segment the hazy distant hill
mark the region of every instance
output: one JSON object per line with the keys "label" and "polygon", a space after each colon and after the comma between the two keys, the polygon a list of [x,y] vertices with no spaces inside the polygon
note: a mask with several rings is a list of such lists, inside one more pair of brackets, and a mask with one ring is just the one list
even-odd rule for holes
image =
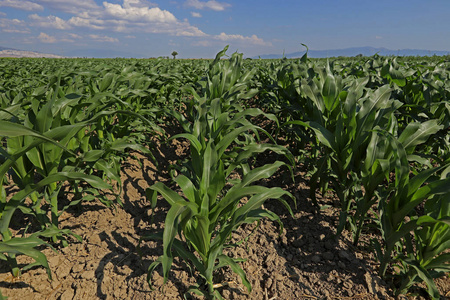
{"label": "hazy distant hill", "polygon": [[[436,55],[441,56],[446,55],[450,55],[450,51],[440,51],[413,49],[408,49],[392,50],[384,48],[364,47],[355,47],[351,48],[326,50],[308,50],[308,56],[312,58],[320,58],[344,56],[350,57],[361,54],[365,56],[371,56],[377,54],[384,56],[429,56]],[[0,57],[36,57],[58,58],[71,57],[89,57],[104,58],[127,57],[144,58],[141,56],[137,56],[130,52],[118,51],[111,49],[105,50],[97,49],[74,50],[64,53],[66,56],[28,51],[21,50],[0,46]],[[283,58],[283,53],[278,54],[270,54],[252,57],[252,58],[256,59],[260,58],[265,59],[272,59]],[[304,55],[305,51],[296,52],[285,54],[285,57],[290,58],[298,58]]]}
{"label": "hazy distant hill", "polygon": [[63,56],[53,54],[43,53],[32,51],[27,51],[10,48],[0,46],[0,57],[32,57],[39,58],[37,57],[56,58],[72,57],[105,58],[128,57],[136,57],[131,52],[118,51],[111,49],[106,50],[96,49],[74,50],[68,52]]}
{"label": "hazy distant hill", "polygon": [[0,57],[12,57],[19,58],[23,57],[38,58],[42,57],[49,58],[63,58],[63,56],[56,55],[52,54],[42,53],[31,51],[27,51],[14,49],[0,46]]}
{"label": "hazy distant hill", "polygon": [[16,50],[16,49],[5,47],[0,46],[0,51],[7,50]]}
{"label": "hazy distant hill", "polygon": [[[371,56],[377,54],[384,56],[429,56],[436,55],[441,56],[450,54],[450,51],[436,51],[430,50],[410,49],[406,49],[392,50],[384,48],[364,47],[355,47],[351,48],[340,49],[324,50],[308,50],[308,56],[312,58],[324,58],[329,57],[348,56],[346,57],[355,56],[361,54],[365,56]],[[269,54],[258,56],[253,58],[271,59],[282,58],[284,54]],[[303,56],[306,51],[300,51],[298,52],[285,54],[285,57],[290,58],[297,58]]]}

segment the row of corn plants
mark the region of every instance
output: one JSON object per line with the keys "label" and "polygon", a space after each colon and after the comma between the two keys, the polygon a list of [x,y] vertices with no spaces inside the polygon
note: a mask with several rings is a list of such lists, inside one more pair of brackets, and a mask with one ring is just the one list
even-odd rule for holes
{"label": "row of corn plants", "polygon": [[[198,273],[198,284],[190,287],[188,292],[204,296],[208,299],[223,299],[217,287],[225,285],[215,280],[214,276],[221,268],[228,267],[239,275],[244,285],[251,291],[251,286],[239,264],[245,259],[230,257],[224,254],[224,248],[236,246],[236,242],[231,239],[232,233],[245,223],[253,223],[265,217],[281,223],[279,217],[272,212],[262,208],[263,203],[269,199],[278,199],[292,214],[292,210],[283,196],[293,197],[290,193],[278,187],[269,188],[257,184],[258,180],[271,177],[285,163],[280,161],[254,168],[252,157],[258,154],[269,150],[284,156],[291,157],[285,148],[272,144],[257,142],[260,133],[267,134],[263,129],[250,122],[248,118],[264,114],[259,108],[245,109],[240,104],[241,100],[250,99],[256,92],[248,89],[248,83],[254,72],[242,70],[242,54],[233,54],[229,60],[219,61],[226,51],[226,47],[211,64],[205,77],[199,81],[199,94],[193,85],[184,87],[192,96],[184,113],[173,112],[174,116],[185,132],[174,136],[170,139],[187,139],[190,143],[190,158],[179,168],[180,174],[173,178],[181,192],[181,196],[176,190],[172,190],[162,183],[156,183],[148,189],[148,195],[155,207],[158,193],[171,205],[165,220],[165,227],[163,233],[148,235],[143,239],[161,239],[163,243],[163,255],[149,267],[149,283],[156,267],[161,264],[166,282],[175,255],[190,263]],[[272,115],[264,115],[273,119]]]}
{"label": "row of corn plants", "polygon": [[[287,200],[293,196],[286,190],[258,185],[259,180],[270,178],[280,167],[295,168],[292,152],[298,161],[308,166],[312,201],[319,207],[315,192],[332,190],[339,200],[341,213],[337,227],[338,234],[347,229],[352,232],[354,245],[358,245],[365,232],[375,232],[380,236],[369,244],[380,261],[379,275],[391,280],[398,294],[407,292],[417,283],[424,282],[431,297],[438,300],[439,294],[433,280],[449,272],[450,220],[450,140],[449,63],[439,59],[369,57],[329,60],[310,60],[306,55],[298,60],[244,60],[237,52],[224,61],[225,49],[212,61],[150,60],[3,60],[0,79],[0,259],[8,263],[14,276],[36,265],[44,266],[51,276],[46,259],[38,247],[68,246],[69,240],[81,238],[59,225],[59,215],[70,207],[84,201],[98,199],[108,206],[120,202],[120,165],[130,148],[151,156],[153,133],[164,131],[156,125],[175,119],[184,131],[170,139],[186,139],[190,144],[190,157],[176,167],[173,189],[157,182],[146,191],[153,208],[162,198],[170,204],[163,231],[141,238],[163,240],[163,255],[150,266],[148,278],[150,285],[153,271],[161,264],[166,282],[175,255],[194,266],[199,282],[188,291],[210,298],[221,298],[220,287],[226,286],[216,280],[217,270],[228,266],[239,275],[250,292],[251,287],[239,263],[244,259],[225,256],[224,248],[237,246],[230,236],[240,225],[257,221],[264,217],[280,222],[275,214],[261,207],[267,199],[279,199],[292,214]],[[274,163],[259,166],[257,156],[265,152],[279,157]],[[16,260],[21,254],[31,257],[36,262],[22,267]],[[272,127],[261,128],[253,122],[264,117]],[[26,220],[25,228],[17,229],[16,217]],[[281,139],[288,148],[275,145]],[[113,201],[107,193],[116,193]]]}
{"label": "row of corn plants", "polygon": [[[392,277],[398,294],[407,292],[415,282],[425,282],[428,294],[434,299],[439,299],[439,293],[432,279],[445,275],[449,271],[450,221],[450,161],[448,157],[449,100],[448,72],[440,65],[422,72],[398,63],[395,59],[386,59],[380,64],[381,57],[375,57],[367,62],[376,66],[350,77],[345,67],[335,66],[327,61],[317,65],[303,60],[276,66],[266,93],[270,109],[277,111],[285,122],[280,129],[301,145],[308,144],[313,150],[306,159],[313,159],[310,182],[312,200],[316,189],[320,189],[324,192],[331,188],[339,199],[341,207],[341,214],[337,228],[338,235],[347,227],[353,233],[353,242],[357,246],[362,232],[377,229],[381,236],[381,241],[373,240],[372,248],[380,261],[380,275],[386,278]],[[358,70],[353,66],[352,71]]]}
{"label": "row of corn plants", "polygon": [[[1,139],[0,156],[0,180],[1,184],[0,203],[0,259],[7,262],[14,276],[19,276],[21,272],[37,265],[44,266],[50,279],[51,273],[45,256],[37,247],[48,246],[55,250],[55,246],[67,246],[71,236],[81,241],[81,237],[66,229],[60,227],[59,216],[70,207],[76,205],[83,201],[99,200],[109,207],[120,200],[119,195],[121,190],[120,171],[120,153],[129,147],[149,154],[148,149],[137,143],[132,131],[122,132],[116,129],[126,128],[133,119],[137,119],[147,124],[147,129],[156,127],[146,118],[126,107],[131,106],[107,91],[112,82],[108,76],[90,87],[95,91],[88,95],[81,77],[76,77],[75,72],[63,73],[60,70],[58,75],[51,75],[37,83],[37,87],[31,84],[24,89],[13,88],[7,93],[3,93],[0,111],[0,135]],[[17,257],[22,255],[30,257],[35,261],[24,266],[18,263]],[[10,194],[6,190],[17,190]],[[115,195],[112,199],[108,194]]]}

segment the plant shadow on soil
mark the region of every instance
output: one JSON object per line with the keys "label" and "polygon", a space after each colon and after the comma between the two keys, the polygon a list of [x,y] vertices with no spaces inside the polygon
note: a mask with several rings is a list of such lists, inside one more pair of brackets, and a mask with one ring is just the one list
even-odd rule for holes
{"label": "plant shadow on soil", "polygon": [[[138,241],[144,236],[163,230],[165,216],[169,207],[166,201],[159,200],[154,211],[145,195],[145,189],[158,181],[166,183],[170,187],[176,189],[170,178],[169,170],[188,154],[188,142],[174,140],[158,145],[153,152],[156,162],[139,153],[131,152],[130,157],[122,166],[123,206],[109,209],[93,202],[69,208],[62,219],[61,225],[83,236],[83,243],[74,242],[60,251],[56,258],[52,251],[46,252],[56,283],[42,283],[46,273],[40,268],[27,271],[29,276],[15,281],[0,279],[0,286],[4,295],[17,299],[33,295],[35,299],[111,299],[182,299],[191,284],[195,284],[196,272],[192,273],[184,261],[175,258],[169,277],[169,282],[164,285],[161,266],[151,275],[156,289],[151,291],[146,281],[148,266],[162,254],[162,241]],[[323,205],[329,205],[328,209],[318,210],[309,198],[309,188],[303,172],[296,170],[294,184],[287,169],[282,169],[272,177],[258,183],[269,187],[278,186],[290,191],[297,199],[297,208],[293,207],[294,217],[276,200],[268,200],[263,206],[279,215],[284,225],[283,234],[279,235],[280,228],[276,221],[263,220],[258,228],[253,224],[245,225],[233,234],[233,241],[238,241],[247,235],[249,240],[235,248],[226,248],[226,254],[232,257],[241,257],[247,259],[241,265],[253,288],[252,294],[248,294],[237,275],[227,268],[220,271],[216,277],[217,282],[227,284],[220,290],[226,299],[309,299],[390,299],[390,293],[381,281],[376,281],[376,270],[362,249],[352,247],[348,233],[336,238],[335,231],[339,210],[333,207],[335,198],[318,196],[318,201]],[[281,158],[269,154],[262,160],[265,164]],[[383,288],[369,287],[367,276]],[[2,263],[0,274],[4,275],[10,270]],[[53,264],[53,259],[59,263]]]}
{"label": "plant shadow on soil", "polygon": [[[180,159],[180,154],[171,153],[173,147],[163,144],[153,153],[155,160],[139,153],[132,153],[133,162],[124,162],[122,166],[123,202],[123,208],[131,217],[135,233],[142,238],[149,234],[163,231],[164,220],[167,212],[170,207],[166,201],[158,200],[156,208],[152,210],[150,203],[145,197],[147,188],[157,182],[163,182],[173,188],[168,171],[171,165]],[[109,236],[103,231],[100,235],[100,239],[108,244],[109,253],[103,257],[96,271],[96,276],[100,277],[104,272],[104,266],[110,261],[117,269],[126,264],[133,272],[127,275],[126,280],[147,275],[147,270],[150,264],[162,254],[162,241],[145,242],[145,239],[138,241],[139,246],[122,233],[113,230]],[[184,263],[176,259],[172,267],[169,279],[179,292],[181,299],[188,288],[184,281],[171,273],[185,271],[187,267]],[[102,283],[99,279],[97,293],[98,298],[105,298],[106,296],[102,291]],[[157,268],[156,272],[162,277],[162,268]],[[149,292],[147,288],[141,292]],[[116,253],[122,253],[123,257]]]}

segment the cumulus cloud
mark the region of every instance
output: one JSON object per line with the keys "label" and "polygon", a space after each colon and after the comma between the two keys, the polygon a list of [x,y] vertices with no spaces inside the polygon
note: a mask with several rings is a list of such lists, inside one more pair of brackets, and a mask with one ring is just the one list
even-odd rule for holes
{"label": "cumulus cloud", "polygon": [[9,33],[19,33],[23,34],[26,33],[30,33],[30,31],[27,27],[25,22],[21,20],[15,19],[0,18],[0,27],[2,32]]}
{"label": "cumulus cloud", "polygon": [[73,39],[80,39],[83,37],[77,34],[71,33],[67,34]]}
{"label": "cumulus cloud", "polygon": [[[82,27],[97,30],[103,30],[107,29],[111,31],[127,33],[141,32],[156,33],[161,33],[179,36],[205,36],[206,34],[196,27],[189,24],[188,20],[182,21],[178,20],[170,11],[160,9],[150,2],[145,0],[123,0],[123,4],[117,4],[104,1],[103,6],[96,9],[84,11],[76,14],[64,23],[67,27]],[[58,20],[60,26],[64,26],[62,20]],[[68,1],[58,0],[58,3]],[[52,20],[55,27],[56,20]]]}
{"label": "cumulus cloud", "polygon": [[0,31],[7,33],[17,33],[26,34],[31,32],[28,30],[12,29],[5,28],[7,29],[3,29]]}
{"label": "cumulus cloud", "polygon": [[42,17],[36,14],[33,14],[28,16],[29,19],[32,20],[32,24],[35,26],[42,27],[58,29],[63,30],[70,29],[71,27],[66,21],[58,17],[54,16],[51,15],[46,17]]}
{"label": "cumulus cloud", "polygon": [[[222,33],[218,35],[208,35],[197,27],[190,24],[187,19],[178,20],[172,12],[160,8],[149,0],[104,0],[100,1],[88,0],[77,0],[75,6],[73,0],[0,0],[0,6],[14,6],[25,8],[24,4],[28,4],[28,10],[46,8],[63,12],[70,15],[67,19],[62,19],[60,15],[41,16],[37,14],[28,15],[28,24],[34,27],[68,30],[86,28],[100,32],[106,30],[110,32],[118,32],[125,33],[127,39],[134,38],[136,33],[140,32],[162,34],[187,37],[203,37],[209,41],[197,41],[198,46],[214,43],[214,41],[237,42],[254,45],[272,45],[255,35],[249,36]],[[208,9],[221,12],[232,5],[214,0],[205,1],[193,0],[186,0],[185,5],[200,10]],[[13,22],[2,21],[0,28],[3,32],[30,32],[25,22],[19,26]],[[41,32],[38,38],[43,42],[53,43],[57,40],[71,42],[82,37],[76,35],[72,36],[68,34],[56,38]],[[92,34],[87,37],[100,42],[119,42],[116,37],[97,34]],[[192,11],[191,16],[197,18],[203,17],[201,13]]]}
{"label": "cumulus cloud", "polygon": [[39,40],[44,43],[54,43],[56,42],[56,38],[52,36],[49,36],[48,34],[41,32],[38,37]]}
{"label": "cumulus cloud", "polygon": [[116,38],[110,37],[105,35],[101,36],[103,35],[90,34],[89,37],[94,40],[100,42],[111,42],[115,43],[120,41]]}
{"label": "cumulus cloud", "polygon": [[181,23],[179,24],[178,24],[177,28],[174,29],[172,34],[176,35],[177,36],[199,37],[208,36],[208,35],[201,31],[201,30],[194,26],[192,26],[187,23]]}
{"label": "cumulus cloud", "polygon": [[25,22],[21,20],[17,19],[9,19],[3,18],[2,20],[1,18],[0,26],[6,26],[8,24],[16,26],[25,26]]}
{"label": "cumulus cloud", "polygon": [[0,3],[0,7],[3,6],[10,7],[22,10],[31,11],[39,11],[44,9],[42,6],[36,3],[30,1],[22,0],[1,0]]}
{"label": "cumulus cloud", "polygon": [[60,42],[73,43],[75,42],[75,40],[67,38],[63,38],[59,40]]}
{"label": "cumulus cloud", "polygon": [[161,10],[160,8],[156,7],[151,8],[147,7],[134,6],[134,1],[125,0],[123,6],[106,2],[102,2],[105,8],[105,12],[109,15],[116,18],[128,20],[133,21],[144,21],[151,22],[172,23],[178,21],[173,14],[166,10]]}
{"label": "cumulus cloud", "polygon": [[36,2],[52,9],[68,13],[75,14],[80,13],[84,11],[88,11],[98,10],[100,7],[96,4],[94,0],[77,0],[76,2],[72,0],[35,0],[32,2]]}
{"label": "cumulus cloud", "polygon": [[257,45],[265,46],[269,46],[273,45],[269,42],[266,42],[262,39],[258,37],[255,35],[249,36],[251,37],[235,34],[227,34],[223,32],[221,34],[214,36],[214,40],[215,39],[223,41],[241,41],[252,44]]}
{"label": "cumulus cloud", "polygon": [[58,42],[75,43],[76,40],[79,40],[83,38],[83,37],[77,34],[72,33],[68,33],[58,38],[57,39]]}
{"label": "cumulus cloud", "polygon": [[123,3],[124,7],[140,7],[138,8],[147,7],[157,7],[158,5],[146,0],[123,0]]}
{"label": "cumulus cloud", "polygon": [[106,28],[103,26],[104,22],[103,20],[99,20],[94,18],[86,17],[80,17],[76,16],[68,20],[68,24],[78,27],[85,27],[98,30],[102,30]]}
{"label": "cumulus cloud", "polygon": [[197,9],[207,9],[217,11],[222,11],[231,6],[232,5],[224,2],[220,2],[213,0],[207,1],[205,2],[197,0],[187,0],[185,3],[186,6],[193,7]]}

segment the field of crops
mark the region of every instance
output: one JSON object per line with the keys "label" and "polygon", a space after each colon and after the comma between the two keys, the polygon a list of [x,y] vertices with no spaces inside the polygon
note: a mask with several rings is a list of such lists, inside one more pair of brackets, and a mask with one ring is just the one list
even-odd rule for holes
{"label": "field of crops", "polygon": [[243,60],[241,53],[226,55],[226,47],[214,60],[54,59],[0,59],[0,299],[163,299],[187,298],[214,299],[378,299],[398,297],[450,298],[450,63],[446,57],[369,57],[326,59]]}

